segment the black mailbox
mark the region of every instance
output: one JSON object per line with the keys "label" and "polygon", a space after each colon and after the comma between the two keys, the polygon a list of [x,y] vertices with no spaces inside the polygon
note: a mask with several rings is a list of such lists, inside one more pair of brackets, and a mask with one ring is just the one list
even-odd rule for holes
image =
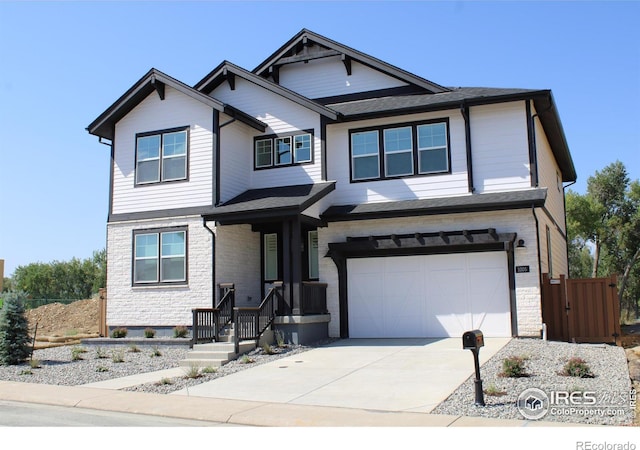
{"label": "black mailbox", "polygon": [[479,330],[471,330],[473,331],[468,331],[464,333],[462,337],[463,345],[463,349],[477,349],[484,346],[484,342],[483,333]]}

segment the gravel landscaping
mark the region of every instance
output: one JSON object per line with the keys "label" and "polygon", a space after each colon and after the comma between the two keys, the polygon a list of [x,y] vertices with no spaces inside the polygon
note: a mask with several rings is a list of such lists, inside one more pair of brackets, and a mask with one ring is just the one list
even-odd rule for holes
{"label": "gravel landscaping", "polygon": [[[595,404],[587,406],[568,405],[546,415],[543,420],[550,421],[610,425],[631,425],[634,419],[634,410],[630,405],[632,389],[624,350],[620,347],[597,344],[575,344],[528,339],[514,339],[481,367],[485,403],[484,407],[474,405],[474,375],[466,381],[447,399],[434,409],[433,414],[444,414],[525,420],[516,407],[519,394],[529,388],[538,388],[549,395],[553,392],[573,392],[573,404],[584,400]],[[169,345],[164,341],[162,345],[106,345],[101,347],[93,345],[56,347],[34,351],[33,358],[39,367],[33,368],[27,363],[16,366],[0,366],[0,380],[59,385],[79,385],[141,373],[177,367],[190,349],[184,345]],[[183,376],[131,387],[124,390],[166,394],[280,358],[310,350],[314,346],[289,346],[278,348],[273,346],[274,354],[268,354],[260,347],[243,358],[229,363],[211,373],[192,373],[185,367]],[[593,375],[592,379],[560,375],[564,366],[571,357],[583,358]],[[503,361],[510,356],[522,357],[526,376],[515,378],[499,376],[503,369]]]}
{"label": "gravel landscaping", "polygon": [[[516,406],[519,395],[528,388],[537,388],[548,394],[562,392],[574,393],[572,398],[556,400],[542,420],[550,421],[608,425],[632,425],[634,418],[634,408],[629,404],[634,398],[624,350],[620,347],[601,344],[577,344],[529,339],[513,339],[481,368],[485,406],[475,406],[475,376],[470,377],[446,400],[435,409],[432,413],[524,420]],[[580,358],[587,363],[593,378],[583,378],[562,375],[563,368],[570,358]],[[515,378],[501,376],[504,359],[513,356],[523,358],[526,376]]]}

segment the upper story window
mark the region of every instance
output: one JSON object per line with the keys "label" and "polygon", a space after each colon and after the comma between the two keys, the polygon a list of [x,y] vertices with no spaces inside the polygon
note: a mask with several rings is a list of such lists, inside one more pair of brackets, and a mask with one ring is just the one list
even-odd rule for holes
{"label": "upper story window", "polygon": [[136,139],[136,185],[148,184],[187,179],[188,130],[184,128],[137,134]]}
{"label": "upper story window", "polygon": [[185,283],[187,279],[186,274],[186,244],[187,232],[186,228],[134,231],[134,255],[133,284],[137,285]]}
{"label": "upper story window", "polygon": [[283,136],[262,136],[254,139],[254,168],[258,169],[293,165],[313,162],[312,139],[312,133],[308,132],[302,134]]}
{"label": "upper story window", "polygon": [[397,126],[379,127],[360,130],[354,130],[350,131],[351,157],[351,181],[357,181],[375,180],[420,175],[443,173],[450,173],[450,162],[448,128],[448,119],[434,121],[404,124]]}

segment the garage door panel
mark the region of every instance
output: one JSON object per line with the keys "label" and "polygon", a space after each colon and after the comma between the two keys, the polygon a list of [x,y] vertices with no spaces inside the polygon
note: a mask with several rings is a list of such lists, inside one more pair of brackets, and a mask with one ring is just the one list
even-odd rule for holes
{"label": "garage door panel", "polygon": [[349,332],[351,337],[458,337],[468,330],[478,328],[488,337],[511,337],[510,308],[506,254],[502,252],[486,252],[437,255],[402,256],[354,259],[348,260],[348,300]]}

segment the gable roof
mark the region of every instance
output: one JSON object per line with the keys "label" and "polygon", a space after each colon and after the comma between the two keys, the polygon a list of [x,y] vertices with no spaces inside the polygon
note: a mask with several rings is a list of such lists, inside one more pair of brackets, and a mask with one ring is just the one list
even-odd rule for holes
{"label": "gable roof", "polygon": [[[306,61],[320,57],[335,56],[340,55],[346,66],[353,60],[370,67],[409,84],[417,86],[431,93],[447,92],[448,89],[390,64],[306,29],[302,30],[255,68],[252,72],[265,78],[273,72],[273,68],[289,63]],[[312,55],[305,55],[306,50],[315,45],[319,46],[319,51]]]}
{"label": "gable roof", "polygon": [[218,111],[227,113],[252,127],[264,132],[268,125],[235,108],[198,91],[156,69],[152,68],[106,110],[87,127],[88,133],[113,141],[114,125],[131,111],[151,93],[156,91],[163,100],[166,85]]}
{"label": "gable roof", "polygon": [[279,85],[246,70],[228,61],[223,61],[220,65],[213,70],[200,81],[194,85],[194,89],[203,93],[208,94],[221,84],[226,81],[233,85],[236,76],[259,86],[267,90],[305,107],[317,113],[333,120],[338,119],[338,115],[335,111],[293,91]]}

